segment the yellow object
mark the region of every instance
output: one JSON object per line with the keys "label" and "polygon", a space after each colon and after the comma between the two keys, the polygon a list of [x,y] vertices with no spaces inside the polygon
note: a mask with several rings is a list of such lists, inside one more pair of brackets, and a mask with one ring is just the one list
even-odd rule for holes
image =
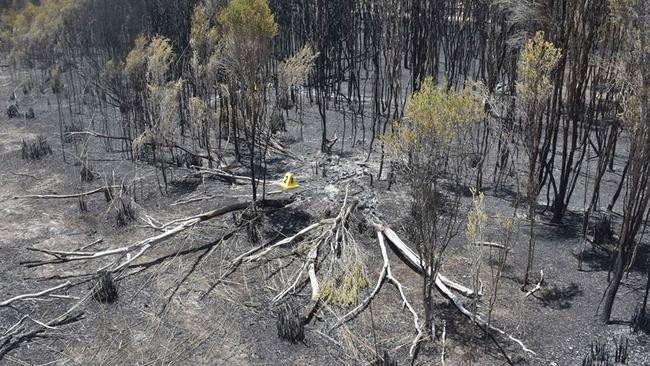
{"label": "yellow object", "polygon": [[295,189],[299,187],[299,186],[293,173],[286,173],[282,181],[281,186],[282,188],[286,190]]}

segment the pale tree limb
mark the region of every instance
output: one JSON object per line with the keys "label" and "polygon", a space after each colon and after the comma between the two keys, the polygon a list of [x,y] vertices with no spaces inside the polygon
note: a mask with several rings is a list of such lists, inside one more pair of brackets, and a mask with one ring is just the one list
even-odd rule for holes
{"label": "pale tree limb", "polygon": [[[56,329],[56,326],[63,325],[80,318],[84,313],[71,317],[72,312],[74,311],[91,296],[91,292],[77,302],[71,307],[63,313],[56,317],[48,321],[44,322],[35,320],[30,315],[25,315],[19,322],[15,324],[0,337],[0,361],[4,355],[19,343],[42,332],[45,329]],[[38,327],[35,329],[28,330],[24,325],[26,319],[32,320]]]}
{"label": "pale tree limb", "polygon": [[121,188],[121,186],[111,186],[107,187],[105,186],[89,191],[80,193],[72,194],[64,194],[60,195],[56,194],[36,195],[32,195],[14,196],[13,199],[66,199],[77,198],[86,196],[98,193],[103,193],[110,189],[114,189]]}
{"label": "pale tree limb", "polygon": [[313,316],[316,312],[320,303],[320,286],[317,278],[315,261],[316,261],[318,253],[317,254],[318,249],[311,252],[308,258],[308,276],[310,280],[310,284],[312,291],[310,301],[305,310],[303,317],[303,323],[306,324],[310,322]]}
{"label": "pale tree limb", "polygon": [[335,221],[331,219],[327,219],[310,225],[301,230],[297,233],[289,237],[283,239],[279,241],[272,245],[266,247],[264,250],[257,254],[253,255],[254,253],[247,254],[242,258],[247,262],[254,262],[259,260],[270,252],[277,248],[277,247],[289,245],[302,238],[304,235],[321,226]]}
{"label": "pale tree limb", "polygon": [[15,329],[19,327],[24,321],[29,320],[30,320],[38,325],[48,329],[55,330],[59,328],[57,328],[49,325],[37,320],[33,318],[29,315],[23,315],[18,322],[17,322],[8,329],[5,332],[1,337],[0,335],[0,340],[2,340],[10,337],[15,333],[13,333]]}
{"label": "pale tree limb", "polygon": [[[85,249],[99,241],[92,243],[76,251],[34,249],[56,258],[55,260],[34,261],[35,265],[49,263],[59,263],[82,260],[87,260],[115,256],[115,260],[104,266],[97,271],[108,270],[115,272],[124,268],[141,256],[150,248],[177,235],[181,232],[201,222],[235,211],[251,207],[252,203],[248,202],[243,202],[224,207],[197,215],[181,221],[174,227],[157,235],[128,246],[97,251],[89,251]],[[36,300],[48,298],[65,299],[77,299],[76,304],[60,315],[48,321],[35,320],[31,315],[22,319],[7,330],[0,340],[0,359],[8,352],[19,344],[37,335],[47,329],[53,329],[60,325],[66,324],[79,318],[83,313],[77,315],[71,314],[92,296],[92,290],[81,299],[65,295],[54,295],[56,291],[76,285],[67,282],[39,292],[20,295],[0,302],[0,308],[10,306],[17,301],[26,300]],[[281,208],[293,202],[293,198],[288,199],[268,200],[256,201],[255,206],[262,208]],[[29,327],[27,320],[31,320],[37,327]],[[108,187],[102,187],[101,190],[108,189]]]}
{"label": "pale tree limb", "polygon": [[199,196],[177,201],[169,205],[171,206],[175,206],[187,204],[200,201],[207,200],[215,198],[214,196],[210,195],[207,195],[203,196]]}
{"label": "pale tree limb", "polygon": [[480,241],[478,242],[474,242],[471,244],[478,246],[485,246],[493,248],[504,249],[505,249],[505,246],[499,243],[494,242]]}
{"label": "pale tree limb", "polygon": [[544,274],[543,270],[540,270],[540,279],[536,286],[532,289],[526,293],[525,297],[527,297],[539,290],[541,289],[541,285],[544,279]]}
{"label": "pale tree limb", "polygon": [[50,294],[60,289],[65,288],[71,285],[69,281],[64,283],[47,289],[39,292],[20,295],[14,297],[1,302],[0,303],[0,307],[5,307],[16,301],[28,299],[32,299],[42,297]]}
{"label": "pale tree limb", "polygon": [[446,321],[443,320],[442,334],[441,337],[442,346],[441,353],[441,366],[445,366],[446,345]]}
{"label": "pale tree limb", "polygon": [[[451,290],[442,279],[441,276],[437,276],[434,283],[443,296],[450,300],[461,313],[479,325],[488,329],[504,335],[517,344],[526,352],[536,355],[536,353],[530,349],[526,347],[522,341],[514,337],[503,330],[489,324],[478,315],[473,313],[465,308],[462,302]],[[416,267],[420,267],[421,272],[420,260],[416,254],[405,244],[397,236],[393,231],[383,225],[375,224],[375,226],[383,230],[389,240],[392,242],[393,248],[397,250],[399,255],[407,260],[409,265]],[[398,242],[393,242],[393,238]],[[387,235],[391,232],[391,236]]]}
{"label": "pale tree limb", "polygon": [[149,215],[145,213],[144,213],[140,216],[140,220],[142,220],[147,226],[152,228],[157,231],[164,231],[163,224],[161,223],[157,220]]}
{"label": "pale tree limb", "polygon": [[[280,301],[281,300],[290,292],[297,286],[301,279],[303,274],[307,268],[307,263],[303,263],[300,268],[295,275],[295,277],[291,284],[283,290],[272,299],[272,303],[274,304]],[[313,251],[316,248],[312,248]]]}
{"label": "pale tree limb", "polygon": [[258,261],[271,251],[279,247],[288,245],[302,238],[306,234],[324,224],[326,220],[310,225],[291,236],[283,239],[271,245],[264,244],[251,249],[245,252],[232,260],[225,273],[222,274],[206,291],[201,297],[201,300],[210,293],[218,284],[222,282],[230,275],[244,262],[248,263]]}
{"label": "pale tree limb", "polygon": [[[321,233],[315,239],[307,242],[312,242],[307,259],[296,273],[295,278],[291,284],[272,299],[272,303],[277,303],[298,285],[304,273],[308,268],[310,262],[315,262],[319,248],[323,245],[329,244],[330,251],[338,257],[341,249],[339,241],[346,242],[345,237],[346,233],[344,226],[349,216],[357,205],[357,200],[352,203],[347,207],[348,189],[346,189],[346,194],[342,205],[338,215],[332,219],[326,219],[318,223],[311,225],[302,231],[311,230],[314,225],[322,226],[329,223],[329,230],[326,226]],[[277,243],[254,257],[257,260],[279,245]],[[293,237],[284,239],[288,243],[294,240]],[[282,245],[283,241],[278,242]]]}
{"label": "pale tree limb", "polygon": [[[412,249],[401,240],[393,230],[386,226],[374,223],[372,224],[385,235],[389,242],[396,246],[399,251],[404,254],[405,258],[410,266],[415,269],[420,273],[424,273],[424,269],[421,266],[419,257]],[[477,295],[474,290],[468,288],[456,282],[452,281],[443,275],[438,273],[436,277],[440,279],[447,286],[467,297],[471,298]],[[483,296],[479,291],[478,296]]]}
{"label": "pale tree limb", "polygon": [[470,311],[466,309],[458,297],[452,293],[450,289],[445,286],[440,279],[436,279],[436,285],[440,292],[452,302],[461,313],[470,319],[472,319],[481,326],[486,327],[491,330],[501,334],[507,337],[516,343],[521,347],[523,351],[536,355],[536,353],[530,349],[526,347],[524,343],[520,340],[514,337],[503,330],[499,328],[493,326],[481,318],[478,314],[474,314]]}
{"label": "pale tree limb", "polygon": [[[197,169],[197,174],[207,175],[211,175],[222,178],[230,180],[235,183],[237,183],[237,180],[249,182],[253,181],[251,177],[235,175],[229,172],[220,169],[214,168],[210,168],[198,166],[193,166],[190,167]],[[263,180],[256,179],[255,182],[264,184]],[[249,184],[247,183],[239,183],[242,184]]]}
{"label": "pale tree limb", "polygon": [[[317,276],[317,262],[323,261],[319,258],[319,249],[327,248],[324,257],[331,253],[337,254],[349,243],[354,243],[353,238],[346,238],[351,234],[343,227],[357,204],[357,200],[348,206],[348,189],[338,214],[335,218],[328,218],[307,226],[295,234],[271,244],[266,244],[253,248],[233,259],[225,273],[203,294],[202,298],[206,296],[225,278],[234,272],[244,262],[248,263],[260,261],[279,248],[302,243],[308,250],[305,259],[297,270],[292,274],[287,286],[282,289],[271,301],[274,304],[280,302],[303,282],[306,275],[312,290],[311,298],[303,313],[303,322],[308,323],[318,309],[321,303],[320,294],[320,287]],[[302,255],[294,250],[291,255]]]}
{"label": "pale tree limb", "polygon": [[78,135],[82,135],[101,138],[112,139],[116,139],[120,140],[131,141],[131,139],[127,137],[117,136],[112,136],[103,134],[93,131],[69,131],[71,132],[66,132],[65,131],[64,136],[69,137],[77,136]]}

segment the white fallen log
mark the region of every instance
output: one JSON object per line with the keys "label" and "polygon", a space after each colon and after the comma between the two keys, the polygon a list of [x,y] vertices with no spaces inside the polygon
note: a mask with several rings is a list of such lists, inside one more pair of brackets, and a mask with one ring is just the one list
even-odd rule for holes
{"label": "white fallen log", "polygon": [[[385,235],[388,240],[402,253],[410,266],[416,269],[420,273],[424,272],[419,256],[407,245],[401,240],[393,230],[386,226],[374,223],[372,224]],[[447,286],[467,297],[472,297],[477,296],[475,291],[463,285],[449,279],[438,272],[437,277]],[[482,296],[482,293],[478,292],[478,297]]]}
{"label": "white fallen log", "polygon": [[177,206],[191,203],[200,201],[207,200],[215,198],[215,196],[211,195],[206,195],[204,196],[194,197],[183,200],[179,200],[169,205],[172,206]]}
{"label": "white fallen log", "polygon": [[[197,166],[192,166],[190,167],[198,169],[197,174],[207,175],[211,175],[222,178],[226,179],[231,180],[237,184],[237,180],[249,182],[253,180],[251,177],[235,175],[229,172],[219,169],[213,168],[209,168]],[[262,184],[263,182],[262,180],[256,179],[256,182]]]}
{"label": "white fallen log", "polygon": [[65,132],[63,136],[70,137],[81,135],[93,137],[103,138],[110,139],[115,139],[127,141],[131,141],[131,139],[127,137],[117,136],[112,136],[103,134],[93,131],[73,131],[69,132]]}
{"label": "white fallen log", "polygon": [[303,317],[303,323],[305,324],[309,323],[314,314],[317,310],[320,302],[320,286],[317,278],[315,264],[318,254],[316,249],[310,253],[308,260],[308,276],[310,281],[310,285],[312,290],[310,301],[305,310]]}
{"label": "white fallen log", "polygon": [[[511,340],[516,343],[526,352],[536,355],[536,353],[524,345],[522,341],[514,337],[501,329],[489,324],[478,315],[473,313],[465,308],[462,302],[451,290],[442,279],[441,276],[437,276],[435,280],[435,285],[444,297],[451,301],[460,312],[468,318],[483,327],[501,334],[507,337]],[[391,242],[394,239],[399,241],[394,243],[394,249],[398,250],[401,255],[411,263],[410,264],[419,267],[420,259],[408,246],[401,241],[393,231],[386,227],[381,225],[375,224],[376,227],[383,229],[382,231]],[[386,234],[391,233],[390,237]]]}
{"label": "white fallen log", "polygon": [[445,364],[446,346],[446,323],[447,322],[443,321],[441,340],[442,347],[441,348],[441,365],[443,366],[447,365]]}

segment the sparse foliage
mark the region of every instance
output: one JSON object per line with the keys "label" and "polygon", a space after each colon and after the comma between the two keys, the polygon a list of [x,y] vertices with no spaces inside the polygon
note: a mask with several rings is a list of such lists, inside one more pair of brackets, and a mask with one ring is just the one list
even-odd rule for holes
{"label": "sparse foliage", "polygon": [[[459,216],[460,198],[463,187],[463,168],[469,154],[465,145],[467,132],[482,115],[479,103],[467,88],[461,93],[440,90],[430,79],[424,81],[421,90],[412,95],[407,105],[405,119],[396,126],[397,134],[383,137],[390,156],[396,161],[403,173],[405,181],[409,183],[412,197],[410,223],[410,239],[415,245],[422,262],[421,266],[425,269],[422,285],[423,300],[425,312],[425,331],[434,338],[433,294],[434,282],[441,265],[444,252],[451,241],[459,233],[461,220]],[[444,182],[453,187],[451,194],[447,194],[443,189]]]}
{"label": "sparse foliage", "polygon": [[550,42],[544,40],[544,32],[537,32],[534,38],[529,40],[522,52],[518,67],[519,80],[517,83],[518,101],[522,116],[522,139],[528,158],[526,181],[524,182],[527,201],[529,209],[528,214],[530,222],[530,236],[527,262],[522,289],[528,285],[530,272],[533,265],[535,246],[535,213],[537,197],[541,188],[538,182],[539,172],[543,159],[540,153],[540,147],[545,118],[544,114],[551,91],[551,74],[555,68],[561,56],[561,51]]}
{"label": "sparse foliage", "polygon": [[356,306],[359,301],[360,292],[369,285],[363,264],[358,262],[343,266],[339,275],[324,282],[321,288],[321,299],[329,303],[346,306]]}

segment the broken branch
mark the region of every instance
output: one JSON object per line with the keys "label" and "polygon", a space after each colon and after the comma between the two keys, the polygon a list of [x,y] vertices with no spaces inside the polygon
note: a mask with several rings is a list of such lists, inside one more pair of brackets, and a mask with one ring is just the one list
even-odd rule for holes
{"label": "broken branch", "polygon": [[14,196],[13,199],[66,199],[82,197],[98,193],[103,193],[107,191],[107,190],[121,188],[121,186],[111,186],[107,187],[105,186],[90,191],[74,194],[66,194],[60,195],[56,194],[42,195],[32,195]]}
{"label": "broken branch", "polygon": [[540,270],[540,279],[536,286],[532,289],[526,293],[525,297],[527,297],[539,290],[541,289],[541,285],[544,279],[544,274],[543,270]]}
{"label": "broken branch", "polygon": [[71,284],[69,281],[64,283],[42,291],[35,293],[30,293],[16,296],[7,300],[0,302],[0,307],[5,307],[16,301],[27,299],[30,299],[42,297],[63,288],[67,287]]}

